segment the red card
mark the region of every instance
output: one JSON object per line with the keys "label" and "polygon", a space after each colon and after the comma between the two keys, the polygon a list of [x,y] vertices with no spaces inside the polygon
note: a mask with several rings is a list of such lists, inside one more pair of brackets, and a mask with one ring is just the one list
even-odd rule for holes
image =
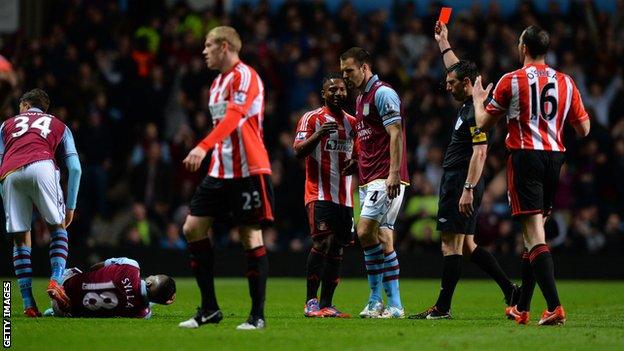
{"label": "red card", "polygon": [[442,7],[441,10],[439,18],[439,20],[441,23],[448,24],[451,15],[452,9],[451,7]]}

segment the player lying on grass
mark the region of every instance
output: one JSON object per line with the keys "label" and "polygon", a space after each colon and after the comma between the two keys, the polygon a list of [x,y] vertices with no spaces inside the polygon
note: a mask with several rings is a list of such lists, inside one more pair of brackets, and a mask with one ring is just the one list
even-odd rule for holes
{"label": "player lying on grass", "polygon": [[156,275],[149,276],[143,280],[140,276],[140,268],[138,262],[128,258],[111,258],[92,266],[90,270],[84,273],[77,268],[66,269],[63,278],[63,287],[70,300],[70,306],[68,310],[61,309],[59,304],[53,300],[51,308],[45,311],[44,315],[62,317],[110,317],[151,318],[151,303],[170,305],[175,301],[176,287],[174,279],[166,275]]}

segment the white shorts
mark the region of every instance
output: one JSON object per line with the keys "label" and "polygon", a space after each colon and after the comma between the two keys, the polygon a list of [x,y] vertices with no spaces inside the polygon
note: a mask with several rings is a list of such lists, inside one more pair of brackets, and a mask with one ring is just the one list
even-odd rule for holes
{"label": "white shorts", "polygon": [[400,192],[398,196],[392,200],[388,197],[385,179],[378,179],[360,187],[359,191],[360,207],[361,211],[359,216],[377,221],[380,225],[380,228],[388,228],[394,231],[394,225],[399,213],[404,195],[406,186],[403,184],[400,185]]}
{"label": "white shorts", "polygon": [[56,168],[52,160],[45,160],[29,164],[9,174],[2,183],[2,194],[6,220],[6,232],[11,233],[31,231],[33,204],[36,208],[48,225],[57,225],[63,223],[65,218],[65,207],[62,189],[60,185],[60,173]]}

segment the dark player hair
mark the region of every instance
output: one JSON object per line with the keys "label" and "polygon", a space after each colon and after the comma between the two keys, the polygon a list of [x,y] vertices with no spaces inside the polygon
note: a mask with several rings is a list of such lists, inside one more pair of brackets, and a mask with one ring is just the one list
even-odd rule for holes
{"label": "dark player hair", "polygon": [[172,277],[165,275],[157,275],[153,281],[152,286],[148,289],[148,293],[150,296],[150,301],[161,304],[166,304],[170,300],[171,300],[176,292],[176,286],[175,281]]}
{"label": "dark player hair", "polygon": [[346,51],[340,56],[340,60],[343,61],[352,58],[360,65],[363,65],[365,62],[368,66],[372,68],[372,58],[369,52],[362,48],[358,47],[352,47]]}
{"label": "dark player hair", "polygon": [[456,72],[458,80],[463,81],[467,77],[469,78],[471,83],[474,84],[475,80],[479,73],[476,65],[474,62],[466,60],[461,60],[447,68],[447,74],[452,72]]}
{"label": "dark player hair", "polygon": [[545,55],[549,47],[550,43],[550,39],[549,35],[546,31],[539,27],[534,25],[531,25],[525,29],[524,33],[522,36],[522,43],[527,46],[528,53],[530,57],[535,58],[540,57]]}
{"label": "dark player hair", "polygon": [[322,87],[324,87],[327,82],[333,79],[339,79],[344,80],[344,77],[339,73],[335,72],[331,72],[327,74],[326,74],[323,79],[322,82]]}
{"label": "dark player hair", "polygon": [[48,110],[50,103],[49,97],[47,93],[41,89],[36,88],[27,92],[22,95],[19,101],[20,103],[25,102],[29,104],[33,107],[38,108],[45,112]]}

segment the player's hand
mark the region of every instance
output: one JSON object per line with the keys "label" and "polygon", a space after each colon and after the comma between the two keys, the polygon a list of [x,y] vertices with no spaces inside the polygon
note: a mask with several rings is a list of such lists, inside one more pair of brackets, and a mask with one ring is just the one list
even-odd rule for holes
{"label": "player's hand", "polygon": [[474,84],[472,96],[473,96],[473,101],[476,103],[483,103],[487,97],[490,91],[493,87],[493,85],[491,82],[484,90],[482,83],[482,77],[479,75],[476,79]]}
{"label": "player's hand", "polygon": [[321,136],[324,136],[328,134],[337,130],[338,130],[338,125],[337,123],[332,121],[327,121],[329,122],[325,122],[318,131]]}
{"label": "player's hand", "polygon": [[436,24],[434,30],[434,36],[436,41],[439,42],[443,40],[447,41],[448,39],[448,31],[447,26],[443,23],[439,21],[436,21]]}
{"label": "player's hand", "polygon": [[473,191],[464,188],[462,195],[459,201],[459,211],[462,215],[466,217],[470,217],[473,213],[474,212],[473,203]]}
{"label": "player's hand", "polygon": [[195,148],[191,150],[187,156],[183,161],[183,163],[187,170],[193,172],[197,171],[201,165],[201,164],[207,153],[206,151],[199,147],[195,147]]}
{"label": "player's hand", "polygon": [[389,199],[393,199],[400,195],[400,179],[399,172],[390,172],[388,179],[386,179],[387,194],[388,194]]}
{"label": "player's hand", "polygon": [[73,220],[74,212],[76,210],[72,209],[66,209],[65,218],[64,225],[63,223],[64,228],[70,227],[69,226]]}
{"label": "player's hand", "polygon": [[358,167],[358,165],[357,160],[352,159],[349,159],[345,160],[345,167],[341,170],[341,174],[344,176],[352,175],[357,171]]}

